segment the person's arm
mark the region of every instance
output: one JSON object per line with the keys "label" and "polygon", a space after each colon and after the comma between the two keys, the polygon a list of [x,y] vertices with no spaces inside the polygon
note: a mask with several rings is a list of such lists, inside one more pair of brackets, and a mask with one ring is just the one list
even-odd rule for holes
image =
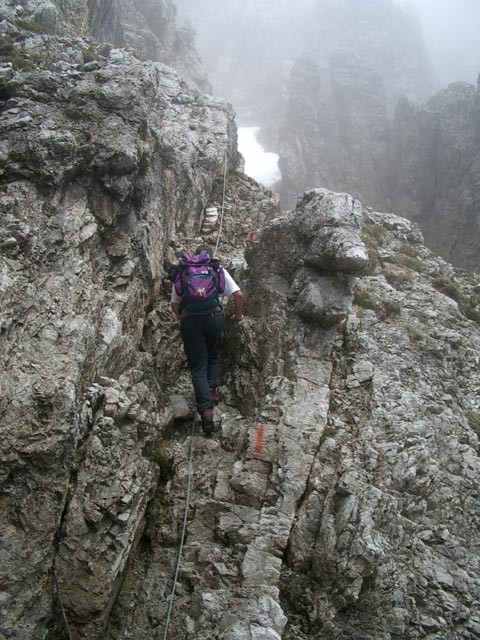
{"label": "person's arm", "polygon": [[171,307],[174,314],[177,320],[181,320],[180,307],[179,303],[173,302],[171,302]]}
{"label": "person's arm", "polygon": [[241,321],[243,318],[243,294],[241,290],[229,273],[226,269],[224,269],[225,283],[224,294],[229,297],[233,297],[234,307],[234,314],[229,319],[236,321]]}
{"label": "person's arm", "polygon": [[171,308],[177,320],[179,321],[181,320],[180,307],[181,298],[176,293],[174,285],[172,285],[171,296],[170,303],[171,301]]}
{"label": "person's arm", "polygon": [[236,321],[241,321],[243,318],[243,294],[241,290],[237,290],[233,295],[234,303],[234,313],[230,319]]}

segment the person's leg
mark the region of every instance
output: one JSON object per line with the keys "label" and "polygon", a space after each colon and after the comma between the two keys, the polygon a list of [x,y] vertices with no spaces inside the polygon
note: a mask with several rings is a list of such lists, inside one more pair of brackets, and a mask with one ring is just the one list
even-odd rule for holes
{"label": "person's leg", "polygon": [[206,342],[208,355],[207,360],[207,379],[210,389],[216,389],[219,385],[220,357],[219,351],[221,343],[224,327],[224,314],[219,312],[218,313],[208,314],[208,325],[206,328]]}
{"label": "person's leg", "polygon": [[195,393],[197,409],[200,414],[204,409],[213,407],[213,402],[210,396],[210,389],[207,377],[208,355],[208,351],[207,342],[204,331],[204,322],[202,316],[189,316],[181,319],[181,331],[185,352],[192,378]]}

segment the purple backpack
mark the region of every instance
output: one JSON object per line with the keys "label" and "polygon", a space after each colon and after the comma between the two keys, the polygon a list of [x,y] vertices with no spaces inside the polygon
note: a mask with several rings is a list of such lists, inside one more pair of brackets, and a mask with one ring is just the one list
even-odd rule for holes
{"label": "purple backpack", "polygon": [[176,293],[182,298],[181,309],[187,308],[191,312],[208,310],[220,306],[219,294],[223,294],[225,287],[225,274],[218,259],[211,259],[208,251],[203,251],[193,257],[186,253],[182,253],[173,281]]}

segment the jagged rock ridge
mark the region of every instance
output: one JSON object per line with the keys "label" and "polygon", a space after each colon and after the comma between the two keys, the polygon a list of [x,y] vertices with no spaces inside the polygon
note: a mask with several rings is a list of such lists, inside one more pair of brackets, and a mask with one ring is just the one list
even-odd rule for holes
{"label": "jagged rock ridge", "polygon": [[[27,58],[48,39],[48,34],[89,37],[96,41],[132,50],[139,58],[162,62],[177,69],[180,74],[194,82],[202,91],[209,92],[211,88],[204,68],[195,47],[193,31],[185,27],[179,28],[176,23],[176,8],[171,0],[79,0],[26,0],[22,2],[3,0],[0,4],[0,18],[6,18],[0,25],[0,34],[14,35],[16,53]],[[86,62],[98,55],[87,43],[72,46],[82,51]],[[42,55],[58,59],[58,53],[52,55],[47,46]],[[2,59],[12,59],[11,52],[8,48]],[[28,34],[29,29],[38,35]],[[64,42],[64,48],[68,48],[68,43]],[[33,63],[39,60],[34,58]]]}

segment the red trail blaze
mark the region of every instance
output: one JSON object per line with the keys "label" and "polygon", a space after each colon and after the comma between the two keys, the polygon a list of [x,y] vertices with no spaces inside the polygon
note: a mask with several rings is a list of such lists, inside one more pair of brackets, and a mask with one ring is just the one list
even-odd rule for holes
{"label": "red trail blaze", "polygon": [[255,453],[257,454],[261,453],[263,446],[263,441],[265,429],[265,425],[261,424],[258,429],[257,434],[256,440],[254,448]]}

